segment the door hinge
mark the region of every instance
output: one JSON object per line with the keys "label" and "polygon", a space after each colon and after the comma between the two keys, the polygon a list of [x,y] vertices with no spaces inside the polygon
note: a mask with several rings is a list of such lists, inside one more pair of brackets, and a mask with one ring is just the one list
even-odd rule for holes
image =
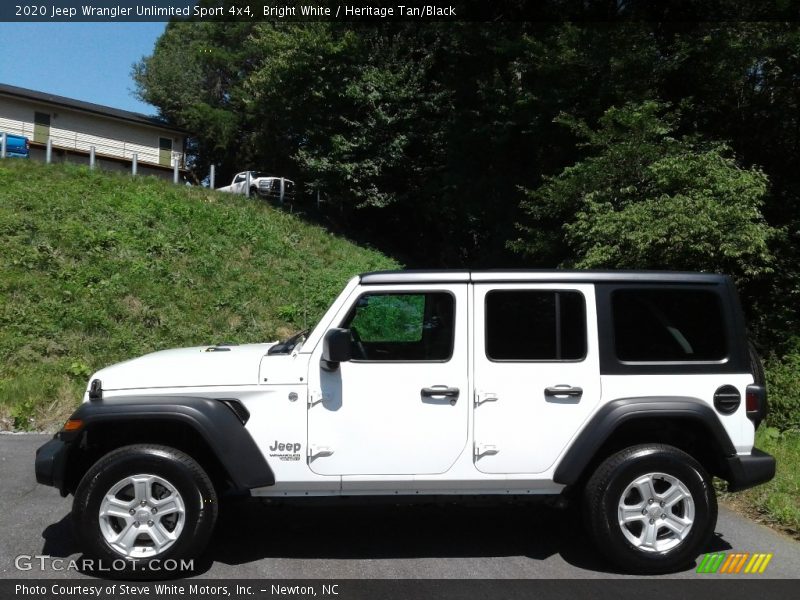
{"label": "door hinge", "polygon": [[307,395],[308,401],[308,409],[319,403],[323,403],[324,399],[322,392],[318,391],[312,391]]}
{"label": "door hinge", "polygon": [[332,448],[326,446],[322,446],[310,445],[308,448],[307,455],[310,460],[321,457],[327,457],[335,454]]}
{"label": "door hinge", "polygon": [[476,391],[474,400],[474,404],[476,407],[486,402],[494,402],[498,401],[498,395],[494,392]]}
{"label": "door hinge", "polygon": [[481,458],[484,456],[489,456],[498,454],[499,450],[496,445],[480,444],[476,443],[474,447],[474,456],[476,460]]}

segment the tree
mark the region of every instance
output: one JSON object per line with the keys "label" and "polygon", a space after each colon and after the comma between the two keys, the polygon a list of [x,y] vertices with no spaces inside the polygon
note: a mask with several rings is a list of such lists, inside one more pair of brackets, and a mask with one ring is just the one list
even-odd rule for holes
{"label": "tree", "polygon": [[133,76],[140,99],[157,106],[161,117],[189,132],[192,146],[188,148],[192,165],[201,173],[205,173],[209,164],[214,163],[220,168],[220,176],[224,177],[244,168],[240,165],[253,155],[252,140],[256,135],[247,109],[248,103],[240,88],[242,80],[254,67],[251,35],[254,25],[250,23],[226,23],[173,21],[168,24],[164,33],[158,40],[152,55],[144,58],[133,66]]}
{"label": "tree", "polygon": [[594,130],[583,121],[562,115],[558,120],[569,127],[580,139],[589,156],[544,181],[536,190],[527,190],[522,206],[530,219],[520,227],[523,234],[511,247],[526,255],[566,256],[561,265],[582,268],[651,268],[727,272],[744,281],[769,273],[772,259],[768,244],[777,232],[766,223],[760,211],[767,191],[767,177],[757,167],[739,167],[726,144],[705,142],[695,136],[673,137],[680,115],[662,104],[650,101],[606,110]]}
{"label": "tree", "polygon": [[[201,174],[213,161],[220,178],[242,169],[271,170],[300,182],[299,190],[322,190],[323,220],[328,227],[392,255],[411,267],[548,267],[554,265],[655,266],[725,270],[754,283],[743,285],[745,304],[765,346],[785,345],[788,331],[800,327],[800,57],[800,26],[794,22],[731,21],[647,17],[654,3],[609,3],[602,6],[623,19],[524,22],[512,19],[477,23],[210,22],[170,23],[152,53],[134,68],[140,96],[158,107],[163,118],[190,131],[195,161]],[[557,1],[546,3],[558,14],[589,9]],[[650,100],[681,108],[679,112],[645,108]],[[615,124],[593,130],[583,123],[599,123],[602,116]],[[201,0],[206,4],[230,4],[229,0]]]}

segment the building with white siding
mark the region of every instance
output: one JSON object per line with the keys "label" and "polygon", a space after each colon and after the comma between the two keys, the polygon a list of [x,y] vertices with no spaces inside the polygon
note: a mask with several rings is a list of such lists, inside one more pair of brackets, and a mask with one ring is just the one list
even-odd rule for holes
{"label": "building with white siding", "polygon": [[53,160],[88,163],[91,147],[95,148],[96,164],[101,168],[130,171],[134,154],[136,155],[139,173],[172,177],[175,164],[183,172],[185,165],[185,132],[164,123],[158,119],[140,114],[0,83],[0,131],[29,137],[32,158],[44,159],[48,137],[52,140]]}

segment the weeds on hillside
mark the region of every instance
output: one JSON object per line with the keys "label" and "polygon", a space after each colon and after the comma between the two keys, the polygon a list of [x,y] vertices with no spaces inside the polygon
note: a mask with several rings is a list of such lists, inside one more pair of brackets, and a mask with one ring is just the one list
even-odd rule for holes
{"label": "weeds on hillside", "polygon": [[227,342],[240,343],[269,341],[314,324],[350,277],[360,272],[398,267],[394,261],[374,251],[360,247],[258,201],[197,188],[179,187],[158,179],[106,173],[72,165],[43,165],[30,161],[0,161],[0,429],[56,429],[81,398],[90,374],[103,366],[165,348]]}

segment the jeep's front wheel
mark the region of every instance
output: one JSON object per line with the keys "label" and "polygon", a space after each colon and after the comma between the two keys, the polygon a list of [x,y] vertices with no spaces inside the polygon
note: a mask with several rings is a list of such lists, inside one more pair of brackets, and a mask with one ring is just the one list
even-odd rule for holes
{"label": "jeep's front wheel", "polygon": [[104,567],[131,576],[138,574],[152,576],[151,561],[157,558],[158,571],[202,553],[212,533],[217,514],[217,501],[214,488],[208,476],[199,464],[187,454],[166,446],[140,444],[122,447],[105,455],[90,468],[79,484],[73,505],[73,520],[79,538],[87,555],[101,560]]}
{"label": "jeep's front wheel", "polygon": [[627,571],[652,574],[670,572],[688,566],[708,542],[715,528],[717,515],[716,497],[709,476],[698,462],[689,455],[671,446],[659,444],[647,444],[627,448],[607,458],[599,467],[587,483],[584,499],[590,530],[598,548],[618,566]]}

